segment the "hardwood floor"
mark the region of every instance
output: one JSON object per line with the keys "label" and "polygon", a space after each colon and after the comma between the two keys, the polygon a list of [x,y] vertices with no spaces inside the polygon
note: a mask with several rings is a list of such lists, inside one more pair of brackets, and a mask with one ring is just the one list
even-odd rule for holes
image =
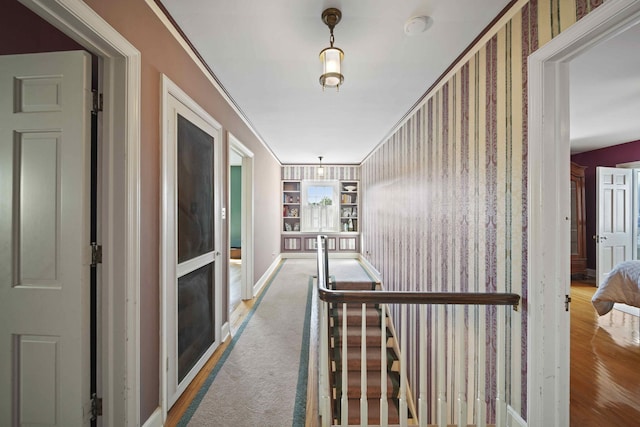
{"label": "hardwood floor", "polygon": [[593,284],[573,280],[571,288],[571,319],[570,424],[577,427],[630,426],[640,426],[640,318],[614,309],[604,316],[598,316],[591,303],[591,299],[596,289]]}
{"label": "hardwood floor", "polygon": [[[230,337],[219,346],[203,368],[189,385],[170,410],[167,416],[167,420],[164,426],[169,427],[176,426],[209,375],[218,362],[231,341]],[[256,298],[246,301],[239,301],[235,310],[231,313],[230,320],[231,337],[235,335],[238,329],[253,306]]]}
{"label": "hardwood floor", "polygon": [[229,280],[229,312],[232,313],[236,308],[239,304],[241,300],[241,277],[242,259],[230,259],[229,264],[230,273]]}

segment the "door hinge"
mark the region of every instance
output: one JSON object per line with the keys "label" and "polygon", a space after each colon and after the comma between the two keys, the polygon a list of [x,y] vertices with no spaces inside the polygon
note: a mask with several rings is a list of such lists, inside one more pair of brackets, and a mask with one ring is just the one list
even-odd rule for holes
{"label": "door hinge", "polygon": [[100,263],[102,263],[102,246],[97,244],[96,242],[92,242],[91,245],[91,266],[95,266]]}
{"label": "door hinge", "polygon": [[102,398],[98,398],[96,394],[94,392],[91,397],[91,420],[95,420],[98,416],[102,416],[103,414],[103,402]]}
{"label": "door hinge", "polygon": [[569,295],[565,295],[565,311],[569,311],[569,305],[571,301],[571,297]]}
{"label": "door hinge", "polygon": [[103,111],[103,94],[95,90],[92,90],[92,112],[95,113]]}

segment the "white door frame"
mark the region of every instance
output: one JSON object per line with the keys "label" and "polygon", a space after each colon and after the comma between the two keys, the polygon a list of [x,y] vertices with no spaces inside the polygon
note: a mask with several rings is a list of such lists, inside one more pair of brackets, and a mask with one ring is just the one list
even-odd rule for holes
{"label": "white door frame", "polygon": [[229,148],[242,157],[241,174],[242,174],[241,191],[241,232],[242,254],[241,279],[241,298],[245,300],[253,299],[254,291],[253,287],[254,281],[254,212],[253,204],[254,196],[253,168],[254,154],[245,146],[232,134],[228,131],[228,138]]}
{"label": "white door frame", "polygon": [[101,349],[102,369],[103,425],[135,426],[140,424],[139,333],[139,314],[140,255],[139,240],[140,218],[140,161],[140,52],[88,6],[84,2],[76,0],[18,0],[24,5],[101,59],[103,67],[103,83],[104,103],[102,135],[102,241],[103,249],[102,284],[102,316],[99,321],[102,334]]}
{"label": "white door frame", "polygon": [[622,31],[640,20],[640,0],[609,0],[531,55],[528,61],[529,102],[528,109],[528,157],[529,161],[528,196],[529,237],[528,242],[528,322],[529,326],[527,360],[527,424],[533,426],[546,425],[569,426],[569,313],[565,311],[565,298],[570,288],[569,236],[570,214],[568,185],[570,157],[569,122],[569,61],[590,47]]}
{"label": "white door frame", "polygon": [[[161,198],[160,267],[161,292],[160,297],[160,354],[161,420],[164,425],[170,407],[203,366],[223,339],[222,329],[221,278],[221,258],[222,208],[220,175],[223,167],[222,156],[222,126],[205,110],[201,107],[185,92],[165,75],[161,77],[161,126],[162,148],[161,156],[162,194]],[[169,107],[170,97],[178,102],[210,127],[214,142],[214,203],[213,212],[216,217],[214,223],[214,317],[214,343],[201,358],[179,385],[175,385],[169,377],[168,363],[174,363],[174,357],[172,346],[176,341],[170,341],[170,337],[177,337],[173,307],[168,306],[176,302],[176,298],[168,295],[175,287],[176,279],[179,275],[177,262],[177,170],[175,145],[171,140],[172,132],[169,128],[169,115],[175,112]]]}

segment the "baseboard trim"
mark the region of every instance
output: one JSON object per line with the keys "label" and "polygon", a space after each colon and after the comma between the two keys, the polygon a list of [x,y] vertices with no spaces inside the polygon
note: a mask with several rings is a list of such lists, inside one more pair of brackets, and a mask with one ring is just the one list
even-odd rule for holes
{"label": "baseboard trim", "polygon": [[588,278],[595,278],[596,276],[596,270],[587,268],[585,271]]}
{"label": "baseboard trim", "polygon": [[380,272],[361,254],[359,256],[359,260],[362,265],[365,269],[369,275],[376,279],[377,281],[381,282],[381,278],[382,276]]}
{"label": "baseboard trim", "polygon": [[[316,252],[295,252],[291,253],[287,252],[288,253],[282,253],[281,256],[284,259],[313,259],[317,257]],[[344,259],[358,259],[360,255],[355,252],[329,252],[329,258]]]}
{"label": "baseboard trim", "polygon": [[517,427],[527,427],[527,423],[523,419],[511,406],[507,406],[507,424],[508,426]]}
{"label": "baseboard trim", "polygon": [[144,423],[141,427],[161,427],[163,426],[162,417],[162,411],[160,407],[157,407],[156,409],[151,415]]}
{"label": "baseboard trim", "polygon": [[227,321],[222,325],[221,332],[221,338],[220,343],[222,343],[226,341],[226,340],[230,335],[230,326],[229,321]]}
{"label": "baseboard trim", "polygon": [[283,258],[281,253],[275,258],[273,262],[265,272],[256,283],[253,287],[253,297],[255,298],[266,284],[267,284],[269,279],[273,273],[277,270],[277,269]]}

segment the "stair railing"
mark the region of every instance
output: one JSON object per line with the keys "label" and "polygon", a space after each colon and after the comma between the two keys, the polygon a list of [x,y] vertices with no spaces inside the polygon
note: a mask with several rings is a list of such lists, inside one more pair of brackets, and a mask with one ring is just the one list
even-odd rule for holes
{"label": "stair railing", "polygon": [[[400,426],[408,426],[408,394],[407,365],[416,366],[416,361],[412,361],[408,347],[407,305],[419,305],[419,334],[423,334],[423,330],[430,319],[436,319],[441,324],[445,324],[445,315],[462,323],[466,314],[461,310],[447,313],[443,307],[453,305],[478,308],[476,315],[482,317],[485,313],[485,307],[497,306],[497,344],[495,378],[496,393],[493,423],[498,426],[506,425],[507,407],[505,396],[507,353],[504,349],[507,336],[506,316],[506,305],[517,311],[520,299],[519,295],[512,293],[434,292],[400,291],[350,291],[330,289],[329,259],[325,244],[326,236],[319,235],[317,239],[318,297],[321,302],[318,313],[320,341],[318,375],[318,408],[321,426],[332,426],[335,419],[340,421],[338,425],[348,425],[347,377],[348,370],[346,357],[342,357],[342,395],[335,398],[340,400],[341,414],[332,414],[332,391],[330,387],[329,330],[329,303],[343,304],[343,337],[346,337],[346,324],[347,303],[362,304],[361,375],[360,426],[368,426],[368,416],[366,363],[367,353],[365,342],[366,333],[365,308],[368,303],[380,306],[383,320],[390,311],[389,305],[399,305],[400,328],[401,334],[397,338],[399,342],[400,386],[398,400],[399,406]],[[430,418],[435,418],[437,425],[443,427],[455,423],[460,426],[472,423],[478,426],[487,426],[487,408],[485,390],[490,385],[485,382],[486,354],[481,350],[474,354],[476,369],[475,399],[469,402],[465,391],[465,378],[458,373],[454,374],[457,393],[454,410],[447,401],[447,391],[451,387],[445,382],[446,374],[445,333],[439,330],[435,342],[437,348],[431,355],[435,362],[428,363],[429,350],[426,339],[421,339],[418,347],[419,387],[418,411],[417,415],[419,426],[427,427]],[[386,394],[386,366],[387,344],[386,329],[382,327],[381,357],[383,361],[381,375],[380,426],[389,426]],[[428,378],[431,374],[436,378],[436,392],[435,417],[431,417],[428,410],[434,407],[428,396]],[[459,333],[455,338],[457,348],[465,354],[456,355],[458,361],[469,357],[462,337]],[[476,326],[475,342],[480,344],[487,338],[486,331]],[[347,353],[346,338],[342,342],[342,355]],[[427,310],[430,306],[436,309],[427,317]],[[470,414],[469,403],[474,407]],[[430,372],[434,365],[436,372]]]}

